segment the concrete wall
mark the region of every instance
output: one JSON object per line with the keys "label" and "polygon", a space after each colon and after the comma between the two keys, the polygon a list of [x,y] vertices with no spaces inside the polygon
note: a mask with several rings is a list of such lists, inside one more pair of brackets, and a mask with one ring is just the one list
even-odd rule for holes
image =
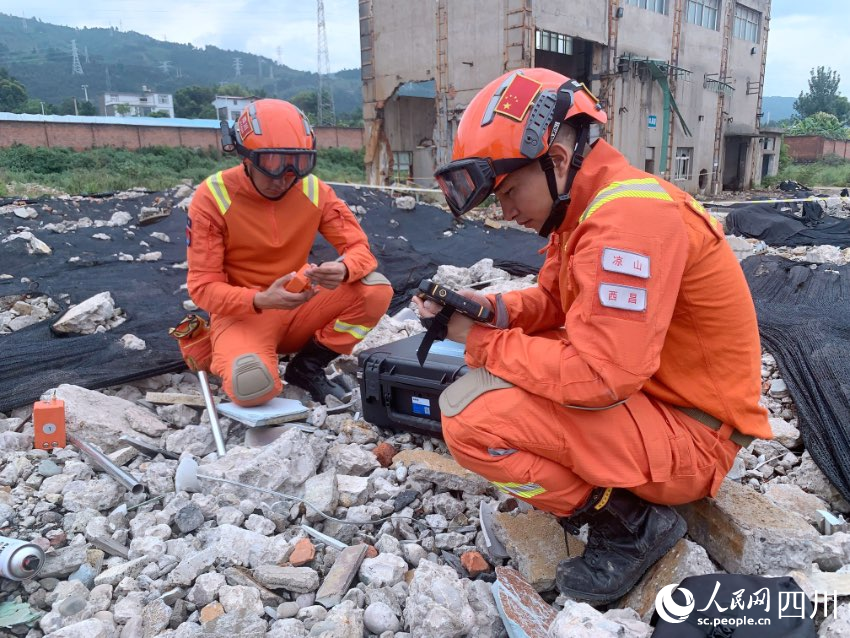
{"label": "concrete wall", "polygon": [[[686,22],[686,0],[670,0],[667,15],[619,2],[624,16],[609,21],[609,3],[598,0],[536,0],[527,3],[520,0],[440,0],[434,3],[410,3],[403,0],[361,0],[361,9],[368,4],[372,21],[374,81],[364,80],[364,96],[371,93],[375,104],[388,99],[401,82],[437,78],[440,43],[439,7],[445,2],[448,17],[446,49],[447,69],[446,95],[441,96],[438,82],[435,113],[445,112],[449,137],[453,138],[459,118],[468,102],[486,83],[510,68],[506,46],[517,41],[516,30],[507,29],[517,20],[518,7],[530,8],[529,26],[533,52],[535,28],[546,30],[593,42],[591,89],[603,100],[610,99],[608,137],[636,167],[645,168],[648,148],[654,149],[654,172],[661,175],[664,147],[668,147],[665,176],[673,178],[677,148],[693,148],[690,179],[675,182],[689,192],[710,191],[722,176],[727,137],[746,146],[746,158],[741,164],[741,180],[748,184],[760,173],[761,149],[758,128],[761,68],[766,41],[770,0],[739,0],[742,4],[762,13],[760,43],[737,39],[732,34],[735,0],[722,0],[717,30]],[[683,9],[677,65],[690,72],[671,79],[676,101],[690,131],[689,137],[672,111],[667,122],[673,137],[665,135],[664,93],[658,83],[633,66],[625,74],[612,67],[623,56],[671,62],[676,3]],[[718,93],[704,83],[707,76],[717,79],[721,71],[721,54],[728,27],[728,57],[725,79],[735,90],[724,98],[721,113]],[[381,143],[386,154],[409,143],[405,133],[392,125],[382,131]],[[375,111],[364,107],[367,138]],[[719,127],[720,141],[719,156],[715,152],[715,134]],[[708,184],[701,190],[700,171],[706,172]],[[398,112],[388,119],[401,122],[405,117]],[[648,123],[651,115],[656,116],[654,129]],[[421,103],[408,105],[413,109],[424,108]]]}
{"label": "concrete wall", "polygon": [[[153,146],[168,146],[220,150],[220,133],[218,128],[199,128],[68,122],[3,121],[0,127],[0,147],[7,147],[16,144],[50,147],[67,147],[77,150],[83,150],[95,147],[112,147],[132,149]],[[318,148],[326,148],[339,146],[359,150],[363,147],[363,129],[348,128],[321,127],[316,129]]]}

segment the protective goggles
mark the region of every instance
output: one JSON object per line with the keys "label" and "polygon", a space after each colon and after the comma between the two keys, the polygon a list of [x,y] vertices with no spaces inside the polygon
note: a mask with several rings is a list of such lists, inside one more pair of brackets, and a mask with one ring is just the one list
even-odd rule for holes
{"label": "protective goggles", "polygon": [[237,151],[241,157],[247,158],[258,171],[271,178],[276,179],[287,173],[293,173],[299,178],[304,178],[314,170],[316,162],[316,151],[303,149],[267,149],[249,150],[236,143]]}
{"label": "protective goggles", "polygon": [[435,171],[435,178],[454,216],[458,218],[483,202],[495,189],[497,178],[530,164],[537,159],[517,158],[494,160],[474,157],[453,161]]}

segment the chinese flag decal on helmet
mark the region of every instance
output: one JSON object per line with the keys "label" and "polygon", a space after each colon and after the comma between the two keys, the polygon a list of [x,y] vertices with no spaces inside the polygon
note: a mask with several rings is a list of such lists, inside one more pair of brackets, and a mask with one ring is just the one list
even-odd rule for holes
{"label": "chinese flag decal on helmet", "polygon": [[518,121],[522,121],[535,100],[542,87],[542,83],[520,74],[516,74],[506,89],[494,112]]}

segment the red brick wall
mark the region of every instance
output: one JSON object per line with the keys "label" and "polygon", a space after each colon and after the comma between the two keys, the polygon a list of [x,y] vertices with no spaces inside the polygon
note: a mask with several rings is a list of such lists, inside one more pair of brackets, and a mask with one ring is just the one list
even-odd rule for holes
{"label": "red brick wall", "polygon": [[788,148],[791,156],[794,160],[803,162],[820,160],[826,155],[836,155],[850,160],[850,141],[840,140],[831,140],[820,136],[808,135],[806,136],[784,136],[784,142]]}
{"label": "red brick wall", "polygon": [[790,156],[796,161],[814,161],[822,157],[825,138],[818,136],[784,136],[784,142],[788,148]]}
{"label": "red brick wall", "polygon": [[218,129],[200,129],[194,128],[111,124],[44,122],[27,122],[5,121],[0,126],[0,147],[6,147],[18,143],[32,146],[69,147],[78,150],[108,146],[132,149],[149,146],[157,145],[220,149],[220,135]]}
{"label": "red brick wall", "polygon": [[[132,149],[157,145],[220,149],[220,129],[207,129],[164,126],[143,126],[133,125],[67,122],[45,122],[3,121],[0,125],[0,147],[6,147],[17,143],[31,146],[68,147],[78,150],[108,146]],[[364,146],[362,128],[316,127],[318,148],[346,147],[358,151]]]}
{"label": "red brick wall", "polygon": [[320,149],[326,148],[343,147],[358,151],[364,147],[364,134],[362,128],[322,127],[316,127],[317,147]]}

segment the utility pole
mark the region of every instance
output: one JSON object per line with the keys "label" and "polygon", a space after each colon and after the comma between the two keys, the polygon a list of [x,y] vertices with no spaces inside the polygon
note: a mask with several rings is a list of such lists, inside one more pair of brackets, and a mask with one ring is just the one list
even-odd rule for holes
{"label": "utility pole", "polygon": [[76,44],[76,40],[71,40],[72,58],[72,75],[77,75],[75,74],[83,75],[83,70],[80,61]]}
{"label": "utility pole", "polygon": [[242,62],[240,57],[235,57],[234,60],[233,64],[235,71],[235,76],[238,77],[241,75],[242,66]]}
{"label": "utility pole", "polygon": [[105,66],[106,86],[106,91],[109,92],[111,91],[111,82],[108,65],[106,68]]}
{"label": "utility pole", "polygon": [[78,111],[78,107],[77,103],[76,96],[73,96],[73,99],[75,116],[77,116],[79,115]]}
{"label": "utility pole", "polygon": [[81,85],[82,89],[83,87],[85,97],[85,101],[88,102],[89,101],[87,93],[87,89],[88,85],[86,84]]}
{"label": "utility pole", "polygon": [[278,64],[282,64],[282,48],[281,46],[277,46],[276,50],[277,54],[277,62]]}
{"label": "utility pole", "polygon": [[[317,122],[318,126],[326,125],[335,126],[335,112],[332,87],[330,85],[328,76],[330,72],[329,65],[329,59],[324,8],[324,0],[317,0],[318,34],[318,65]],[[327,97],[324,93],[327,88]]]}
{"label": "utility pole", "polygon": [[89,64],[89,56],[87,46],[85,46],[84,49],[84,57],[87,64]]}

